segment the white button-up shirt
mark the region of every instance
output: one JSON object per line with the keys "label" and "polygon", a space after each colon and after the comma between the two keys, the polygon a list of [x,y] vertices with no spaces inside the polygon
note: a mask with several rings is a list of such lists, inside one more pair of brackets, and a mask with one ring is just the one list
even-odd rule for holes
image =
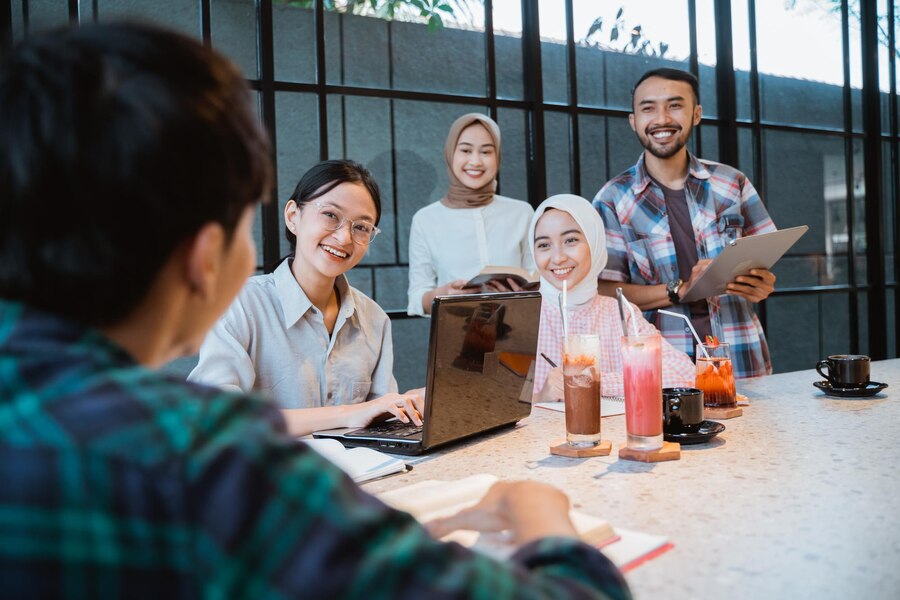
{"label": "white button-up shirt", "polygon": [[422,297],[426,292],[456,279],[470,280],[486,266],[512,266],[534,271],[531,247],[528,237],[533,208],[525,202],[496,195],[490,204],[476,208],[450,208],[437,201],[419,210],[412,219],[409,246],[409,267],[408,314],[423,315]]}
{"label": "white button-up shirt", "polygon": [[250,278],[236,299],[207,336],[200,350],[199,363],[189,376],[188,380],[246,392],[255,390],[274,399],[283,408],[306,408],[358,403],[398,390],[392,373],[393,357],[390,319],[375,302],[351,286],[342,274],[336,281],[341,306],[332,334],[328,334],[322,312],[312,304],[292,274],[289,259],[282,262],[273,273]]}

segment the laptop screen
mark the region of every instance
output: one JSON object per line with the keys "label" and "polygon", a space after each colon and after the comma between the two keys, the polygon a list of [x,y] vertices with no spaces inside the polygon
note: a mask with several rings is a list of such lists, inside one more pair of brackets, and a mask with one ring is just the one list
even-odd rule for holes
{"label": "laptop screen", "polygon": [[533,377],[541,304],[540,294],[536,292],[514,293],[443,297],[436,299],[433,307],[428,379],[429,397],[425,443],[430,447],[520,420],[530,414],[533,383]]}

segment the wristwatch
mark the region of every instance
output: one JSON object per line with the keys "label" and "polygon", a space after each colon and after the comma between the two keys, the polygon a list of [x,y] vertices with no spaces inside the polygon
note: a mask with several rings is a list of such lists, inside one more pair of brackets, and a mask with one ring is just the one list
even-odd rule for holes
{"label": "wristwatch", "polygon": [[674,280],[670,281],[666,284],[666,289],[670,302],[674,305],[680,304],[680,300],[678,292],[683,284],[683,280],[679,279]]}

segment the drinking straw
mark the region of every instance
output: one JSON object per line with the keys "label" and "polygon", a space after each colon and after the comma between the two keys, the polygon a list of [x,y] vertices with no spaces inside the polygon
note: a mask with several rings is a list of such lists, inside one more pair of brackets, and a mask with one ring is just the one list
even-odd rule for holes
{"label": "drinking straw", "polygon": [[626,323],[623,306],[623,295],[622,288],[618,287],[616,290],[618,305],[623,332],[627,331]]}
{"label": "drinking straw", "polygon": [[540,353],[541,357],[543,357],[548,364],[553,368],[557,368],[557,364],[553,361],[544,353]]}
{"label": "drinking straw", "polygon": [[658,309],[658,312],[683,319],[687,323],[697,342],[699,347],[705,356],[707,360],[711,360],[711,359],[696,331],[691,322],[685,315],[662,309]]}
{"label": "drinking straw", "polygon": [[567,282],[565,279],[563,282],[562,294],[559,297],[561,304],[560,308],[562,320],[563,328],[563,332],[565,340],[568,341],[568,330],[567,307]]}
{"label": "drinking straw", "polygon": [[637,326],[637,319],[633,308],[630,302],[626,301],[625,305],[628,309],[631,318],[633,333],[636,337],[639,333]]}

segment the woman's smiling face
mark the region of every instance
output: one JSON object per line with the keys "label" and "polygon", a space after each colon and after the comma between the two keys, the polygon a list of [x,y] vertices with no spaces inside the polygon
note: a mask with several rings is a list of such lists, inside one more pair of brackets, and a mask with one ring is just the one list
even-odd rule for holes
{"label": "woman's smiling face", "polygon": [[479,123],[474,123],[463,130],[458,138],[452,161],[452,172],[463,185],[471,189],[479,189],[496,179],[498,168],[496,148],[493,139],[485,127]]}
{"label": "woman's smiling face", "polygon": [[569,212],[550,208],[538,220],[535,227],[534,254],[536,265],[542,276],[558,289],[562,289],[563,281],[567,281],[567,287],[571,289],[585,278],[590,271],[592,260],[590,247],[581,229]]}

